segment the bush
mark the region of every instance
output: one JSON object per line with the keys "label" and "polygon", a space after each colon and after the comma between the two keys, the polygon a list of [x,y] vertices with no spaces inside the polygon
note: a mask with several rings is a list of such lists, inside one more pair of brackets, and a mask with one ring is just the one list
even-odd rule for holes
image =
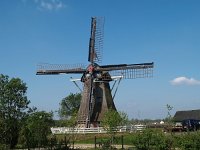
{"label": "bush", "polygon": [[181,149],[184,150],[199,150],[200,148],[200,132],[188,132],[188,133],[181,136],[179,136],[178,144]]}
{"label": "bush", "polygon": [[5,150],[9,149],[8,146],[9,145],[4,144],[0,144],[0,150]]}
{"label": "bush", "polygon": [[172,139],[168,136],[164,135],[161,131],[149,129],[147,129],[142,132],[143,133],[136,133],[133,137],[132,142],[136,148],[138,150],[168,150],[172,148],[173,143]]}
{"label": "bush", "polygon": [[143,131],[145,132],[139,133],[135,133],[137,134],[133,135],[132,142],[136,148],[138,150],[169,150],[173,149],[178,148],[182,150],[200,150],[200,131],[196,132],[190,132],[178,134],[165,134],[162,132],[157,130],[147,129]]}

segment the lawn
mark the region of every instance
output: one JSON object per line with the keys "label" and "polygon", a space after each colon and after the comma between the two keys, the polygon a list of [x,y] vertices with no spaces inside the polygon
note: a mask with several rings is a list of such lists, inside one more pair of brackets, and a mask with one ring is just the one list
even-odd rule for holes
{"label": "lawn", "polygon": [[[109,134],[64,134],[60,135],[55,135],[57,140],[60,141],[65,139],[65,138],[71,142],[74,140],[74,143],[81,144],[94,144],[95,142],[95,136],[96,138],[96,142],[98,143],[102,142],[106,142],[110,140],[112,140],[111,135]],[[123,136],[123,141],[124,145],[132,145],[132,140],[131,140],[134,135],[134,133],[117,133],[114,135],[113,142],[113,143],[117,144],[121,144],[122,142],[122,138]]]}

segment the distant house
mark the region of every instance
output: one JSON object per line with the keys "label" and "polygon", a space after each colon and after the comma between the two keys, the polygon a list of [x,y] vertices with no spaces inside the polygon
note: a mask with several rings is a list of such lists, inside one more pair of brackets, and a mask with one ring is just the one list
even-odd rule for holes
{"label": "distant house", "polygon": [[192,110],[184,111],[178,111],[175,113],[174,118],[173,118],[175,122],[182,122],[184,120],[188,119],[192,119],[199,120],[200,122],[200,109],[196,110]]}

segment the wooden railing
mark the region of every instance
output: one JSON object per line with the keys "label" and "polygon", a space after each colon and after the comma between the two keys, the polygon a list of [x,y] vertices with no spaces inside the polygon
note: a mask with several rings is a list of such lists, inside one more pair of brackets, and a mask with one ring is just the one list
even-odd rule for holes
{"label": "wooden railing", "polygon": [[[88,128],[78,128],[62,127],[52,127],[51,130],[52,134],[70,134],[74,133],[78,134],[95,133],[104,133],[108,132],[102,127]],[[119,126],[115,129],[113,129],[117,132],[132,132],[141,131],[145,129],[147,127],[144,125],[133,125],[129,126]]]}

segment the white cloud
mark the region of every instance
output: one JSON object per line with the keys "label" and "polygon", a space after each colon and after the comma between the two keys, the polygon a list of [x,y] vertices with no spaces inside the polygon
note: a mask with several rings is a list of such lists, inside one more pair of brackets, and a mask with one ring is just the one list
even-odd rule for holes
{"label": "white cloud", "polygon": [[[39,10],[46,10],[50,11],[55,10],[59,10],[64,8],[67,6],[64,4],[64,0],[31,0],[31,2],[33,2]],[[29,1],[27,0],[20,0],[24,3],[26,3]]]}
{"label": "white cloud", "polygon": [[38,6],[39,9],[45,10],[49,10],[49,11],[53,10],[57,10],[65,8],[66,6],[63,2],[62,0],[34,0],[34,1]]}
{"label": "white cloud", "polygon": [[171,81],[170,81],[172,85],[200,85],[200,81],[197,80],[193,78],[182,77],[178,77],[176,78]]}

